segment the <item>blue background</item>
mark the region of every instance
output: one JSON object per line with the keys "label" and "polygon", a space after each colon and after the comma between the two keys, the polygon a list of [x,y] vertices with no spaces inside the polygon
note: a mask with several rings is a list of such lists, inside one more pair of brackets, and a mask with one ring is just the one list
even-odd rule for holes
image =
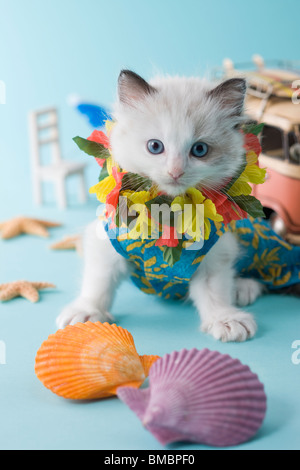
{"label": "blue background", "polygon": [[[55,318],[63,306],[74,298],[79,288],[81,271],[81,260],[76,253],[57,253],[48,249],[49,244],[66,234],[76,233],[95,217],[97,204],[93,198],[84,207],[77,205],[75,181],[69,186],[70,208],[63,213],[56,209],[51,188],[47,188],[47,204],[41,208],[34,207],[32,199],[27,118],[29,110],[56,105],[60,111],[62,148],[66,157],[86,162],[86,157],[76,150],[71,138],[76,135],[88,136],[92,131],[86,120],[67,104],[67,95],[74,93],[109,107],[115,98],[116,81],[121,68],[130,68],[147,78],[159,72],[184,75],[206,75],[227,56],[238,62],[249,61],[255,52],[267,58],[299,59],[299,6],[297,0],[243,2],[239,1],[165,0],[140,1],[136,0],[74,0],[53,0],[47,3],[36,0],[0,1],[0,79],[6,83],[7,103],[0,106],[0,221],[22,214],[62,221],[63,227],[52,231],[50,241],[30,237],[21,237],[9,242],[0,241],[0,283],[18,279],[41,280],[57,283],[57,291],[42,293],[40,302],[34,306],[22,298],[0,306],[0,339],[6,343],[6,365],[0,365],[0,448],[6,449],[162,449],[128,408],[116,399],[84,404],[64,401],[42,387],[34,375],[34,360],[37,349],[50,333],[55,332]],[[198,331],[199,320],[193,308],[189,305],[162,302],[139,292],[128,282],[120,288],[113,310],[117,323],[131,331],[140,354],[163,354],[183,348],[206,347],[238,357],[255,371],[265,384],[268,397],[268,412],[265,423],[256,438],[239,448],[246,449],[299,449],[300,408],[299,403],[300,367],[291,363],[292,342],[300,338],[299,300],[293,298],[266,296],[247,309],[257,317],[259,331],[255,339],[244,344],[221,344]],[[95,184],[99,168],[90,160],[87,173],[88,185]],[[169,449],[203,449],[203,446],[176,444]]]}

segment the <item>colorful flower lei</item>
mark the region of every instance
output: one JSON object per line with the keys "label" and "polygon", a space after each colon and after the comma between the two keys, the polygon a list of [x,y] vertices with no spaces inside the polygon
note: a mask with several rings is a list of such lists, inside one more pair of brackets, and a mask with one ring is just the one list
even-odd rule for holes
{"label": "colorful flower lei", "polygon": [[[189,188],[185,194],[172,198],[158,191],[157,187],[150,179],[122,170],[114,160],[110,147],[109,136],[113,125],[113,121],[106,121],[106,133],[97,130],[87,139],[77,137],[73,138],[79,148],[89,155],[94,156],[97,162],[102,167],[98,183],[90,189],[90,193],[95,193],[99,201],[106,205],[105,216],[111,219],[111,228],[122,227],[128,228],[130,221],[130,228],[125,235],[127,239],[149,239],[153,233],[153,226],[156,231],[156,246],[162,247],[165,259],[172,265],[179,259],[183,248],[188,242],[192,243],[209,239],[211,231],[211,223],[223,223],[227,225],[233,220],[245,219],[249,215],[253,217],[264,217],[264,212],[261,204],[252,194],[252,184],[262,184],[265,180],[266,170],[258,167],[258,158],[261,151],[258,135],[262,129],[262,125],[250,124],[243,127],[245,155],[244,161],[236,176],[218,191]],[[165,225],[159,220],[153,220],[151,213],[152,204],[167,204],[177,217],[172,217],[169,225]],[[204,231],[196,227],[196,222],[202,213]],[[130,216],[130,209],[137,204],[139,208],[134,216]],[[187,217],[185,213],[186,204],[191,208]],[[122,197],[126,198],[126,205],[120,203]],[[199,215],[199,207],[203,211]]]}

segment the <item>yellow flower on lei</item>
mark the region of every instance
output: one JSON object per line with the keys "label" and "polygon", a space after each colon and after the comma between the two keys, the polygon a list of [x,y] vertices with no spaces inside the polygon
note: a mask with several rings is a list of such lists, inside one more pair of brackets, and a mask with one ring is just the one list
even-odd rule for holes
{"label": "yellow flower on lei", "polygon": [[106,199],[107,197],[116,186],[116,181],[112,174],[111,174],[97,184],[90,188],[89,192],[92,194],[96,194],[98,200],[102,203],[106,203]]}
{"label": "yellow flower on lei", "polygon": [[176,228],[179,234],[187,234],[195,241],[205,240],[209,239],[211,228],[211,224],[210,220],[217,222],[223,222],[223,217],[217,213],[215,205],[210,199],[206,199],[200,191],[195,188],[191,188],[187,190],[185,195],[176,197],[172,202],[171,207],[174,212],[179,212],[176,222]]}
{"label": "yellow flower on lei", "polygon": [[145,203],[153,199],[157,196],[157,190],[152,188],[148,191],[122,191],[121,194],[122,197],[126,197],[129,204],[129,212],[138,213],[139,215],[133,223],[133,227],[131,229],[128,234],[128,239],[150,239],[157,230],[157,228],[154,223],[153,219],[149,216],[149,211]]}
{"label": "yellow flower on lei", "polygon": [[253,151],[249,151],[246,155],[247,164],[245,169],[239,177],[227,192],[229,196],[234,197],[243,195],[247,196],[251,194],[252,190],[252,186],[249,184],[261,184],[265,182],[266,170],[261,168],[257,165],[258,158],[256,153]]}

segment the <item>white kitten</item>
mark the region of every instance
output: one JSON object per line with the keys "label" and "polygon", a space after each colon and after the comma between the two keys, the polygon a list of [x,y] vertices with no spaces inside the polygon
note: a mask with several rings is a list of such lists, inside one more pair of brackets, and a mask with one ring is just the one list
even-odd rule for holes
{"label": "white kitten", "polygon": [[[122,71],[119,78],[119,99],[115,107],[114,118],[116,122],[111,137],[111,146],[115,160],[126,170],[148,177],[156,183],[160,190],[172,196],[176,196],[197,185],[205,189],[216,189],[234,175],[240,166],[243,158],[243,138],[238,128],[244,118],[243,111],[246,86],[243,79],[231,79],[217,86],[197,78],[168,77],[156,79],[148,83],[133,72]],[[240,310],[233,305],[245,306],[254,301],[262,292],[263,288],[257,281],[246,279],[236,279],[233,267],[239,255],[238,243],[233,233],[225,233],[207,254],[190,283],[189,295],[199,312],[202,322],[202,330],[224,341],[243,341],[255,334],[256,326],[253,316]],[[130,263],[115,251],[100,224],[93,223],[86,231],[84,243],[85,263],[82,290],[78,299],[66,308],[57,319],[58,328],[78,322],[91,321],[112,321],[109,312],[115,291],[121,279],[130,274]],[[96,225],[102,233],[96,232]],[[197,158],[204,153],[204,158]]]}

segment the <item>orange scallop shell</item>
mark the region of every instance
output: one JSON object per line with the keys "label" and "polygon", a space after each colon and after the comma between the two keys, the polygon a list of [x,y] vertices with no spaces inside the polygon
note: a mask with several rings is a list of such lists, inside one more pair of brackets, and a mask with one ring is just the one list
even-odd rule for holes
{"label": "orange scallop shell", "polygon": [[47,339],[42,345],[36,354],[35,371],[37,376],[46,387],[56,394],[65,398],[74,399],[97,399],[116,395],[116,390],[121,386],[140,387],[148,375],[149,369],[159,356],[138,356],[132,335],[125,329],[114,324],[95,322],[97,323],[87,322],[74,325],[58,331]]}

